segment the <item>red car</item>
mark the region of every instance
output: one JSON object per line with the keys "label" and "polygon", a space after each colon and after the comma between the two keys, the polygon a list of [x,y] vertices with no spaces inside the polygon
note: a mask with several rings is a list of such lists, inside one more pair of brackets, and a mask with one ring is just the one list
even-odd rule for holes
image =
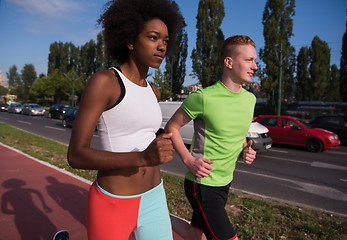
{"label": "red car", "polygon": [[305,146],[309,151],[314,152],[320,152],[326,149],[335,149],[339,147],[340,141],[338,137],[335,133],[325,130],[318,128],[313,128],[309,125],[298,118],[294,117],[286,116],[264,115],[256,118],[254,121],[258,122],[268,128],[270,137],[272,138],[273,143],[286,144],[300,146]]}

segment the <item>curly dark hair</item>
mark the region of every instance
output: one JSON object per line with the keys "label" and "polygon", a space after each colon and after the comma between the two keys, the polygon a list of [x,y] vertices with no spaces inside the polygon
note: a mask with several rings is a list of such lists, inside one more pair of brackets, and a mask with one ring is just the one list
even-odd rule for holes
{"label": "curly dark hair", "polygon": [[98,20],[98,24],[102,25],[104,29],[105,43],[109,57],[110,56],[119,63],[126,61],[129,56],[130,52],[128,48],[128,44],[134,42],[139,34],[142,30],[145,22],[156,18],[162,20],[167,26],[169,34],[168,52],[174,48],[175,44],[176,29],[180,25],[183,18],[176,3],[171,0],[111,0],[105,6],[105,11]]}

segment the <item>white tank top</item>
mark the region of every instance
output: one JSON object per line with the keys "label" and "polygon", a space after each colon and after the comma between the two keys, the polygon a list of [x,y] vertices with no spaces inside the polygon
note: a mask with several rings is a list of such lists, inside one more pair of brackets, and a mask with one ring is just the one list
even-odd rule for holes
{"label": "white tank top", "polygon": [[147,87],[142,87],[132,82],[128,79],[116,68],[112,68],[117,76],[121,89],[121,95],[116,104],[102,113],[98,121],[97,127],[100,139],[102,149],[105,150],[115,152],[135,152],[145,150],[154,139],[162,121],[162,114],[156,97],[150,84],[147,81]]}

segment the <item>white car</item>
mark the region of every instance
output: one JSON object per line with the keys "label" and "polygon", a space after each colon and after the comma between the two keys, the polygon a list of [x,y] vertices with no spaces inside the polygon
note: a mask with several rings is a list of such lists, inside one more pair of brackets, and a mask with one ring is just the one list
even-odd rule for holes
{"label": "white car", "polygon": [[33,103],[22,104],[22,114],[25,115],[36,115],[34,116],[40,115],[44,116],[45,111],[40,105]]}
{"label": "white car", "polygon": [[21,113],[22,109],[22,105],[19,103],[11,103],[8,109],[8,113]]}
{"label": "white car", "polygon": [[[272,144],[272,140],[267,133],[269,132],[267,128],[259,123],[253,121],[250,126],[249,130],[246,136],[247,141],[253,140],[252,148],[259,153],[267,150],[271,148]],[[166,124],[171,117],[181,105],[183,102],[159,102],[160,107],[162,112],[162,122],[160,130],[162,133]],[[180,133],[185,144],[190,145],[192,141],[192,139],[194,132],[194,128],[193,121],[191,121],[180,129]]]}

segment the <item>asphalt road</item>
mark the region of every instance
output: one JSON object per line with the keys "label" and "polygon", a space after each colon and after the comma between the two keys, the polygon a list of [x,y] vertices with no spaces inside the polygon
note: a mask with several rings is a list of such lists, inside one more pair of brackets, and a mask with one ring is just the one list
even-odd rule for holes
{"label": "asphalt road", "polygon": [[[330,150],[319,153],[311,153],[302,148],[275,145],[267,152],[262,154],[258,154],[256,161],[251,165],[247,165],[239,161],[234,175],[234,179],[231,187],[235,189],[260,196],[266,198],[294,204],[300,207],[308,207],[347,217],[347,146],[341,146],[336,150]],[[38,117],[9,114],[6,112],[0,112],[0,121],[4,122],[21,129],[55,140],[64,144],[68,144],[71,132],[71,129],[62,127],[61,120]],[[174,151],[174,160],[171,162],[161,167],[162,170],[180,175],[184,175],[186,169]],[[92,143],[92,147],[99,148],[97,132],[95,132]]]}

